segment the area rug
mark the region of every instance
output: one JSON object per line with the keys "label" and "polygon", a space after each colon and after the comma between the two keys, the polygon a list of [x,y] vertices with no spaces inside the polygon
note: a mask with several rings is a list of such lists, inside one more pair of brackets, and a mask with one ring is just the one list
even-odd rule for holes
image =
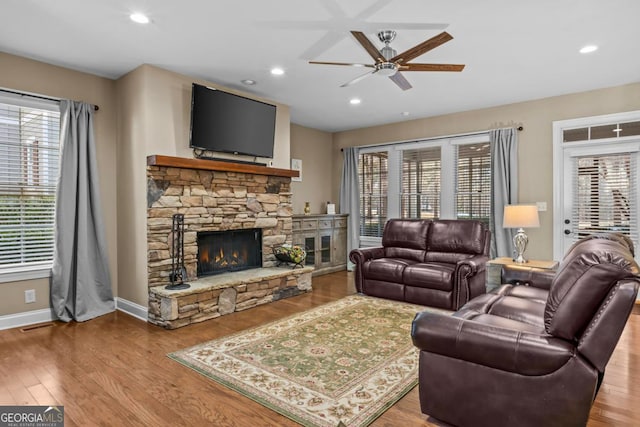
{"label": "area rug", "polygon": [[422,306],[358,295],[354,295],[272,323],[172,353],[169,357],[291,419],[305,426],[367,426],[417,384],[418,370],[418,350],[412,345],[410,333],[411,323],[416,313],[426,309]]}

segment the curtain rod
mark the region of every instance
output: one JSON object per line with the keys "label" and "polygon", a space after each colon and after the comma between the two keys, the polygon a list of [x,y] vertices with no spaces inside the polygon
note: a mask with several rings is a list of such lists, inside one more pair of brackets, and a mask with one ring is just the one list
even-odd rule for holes
{"label": "curtain rod", "polygon": [[[21,92],[4,89],[0,89],[0,91],[17,95],[47,100],[59,102],[61,99],[59,98],[49,97],[41,95],[32,94]],[[99,111],[99,106],[97,105],[93,105],[95,111]]]}
{"label": "curtain rod", "polygon": [[[448,136],[439,137],[427,138],[428,139],[433,139],[448,138],[455,137],[468,136],[479,135],[487,132],[489,131],[482,131],[480,132],[474,132],[465,134],[461,134]],[[523,131],[524,127],[519,125],[516,129],[519,131]],[[396,143],[383,143],[379,145],[387,145],[396,144]],[[343,152],[345,148],[341,148],[340,151]],[[398,144],[401,144],[402,142],[397,143]]]}

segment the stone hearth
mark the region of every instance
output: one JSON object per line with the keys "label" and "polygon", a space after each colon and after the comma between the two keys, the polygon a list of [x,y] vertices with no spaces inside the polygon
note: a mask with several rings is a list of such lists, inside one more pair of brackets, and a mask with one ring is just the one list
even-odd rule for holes
{"label": "stone hearth", "polygon": [[170,291],[161,286],[150,288],[149,321],[169,329],[173,329],[215,318],[238,311],[242,311],[257,306],[311,291],[311,279],[312,267],[296,268],[277,268],[272,267],[225,273],[206,277],[190,283],[191,287],[185,290]]}
{"label": "stone hearth", "polygon": [[[149,307],[149,322],[172,328],[227,314],[228,308],[220,309],[218,298],[232,293],[223,289],[233,289],[237,296],[234,305],[236,310],[311,290],[311,270],[303,269],[279,268],[271,269],[278,263],[273,253],[273,248],[292,241],[292,215],[290,182],[296,171],[212,161],[155,156],[149,156],[147,170],[147,224]],[[265,279],[247,281],[236,275],[244,272],[223,273],[227,280],[223,285],[220,277],[213,276],[217,285],[213,288],[204,278],[197,278],[197,232],[247,229],[260,228],[262,232],[262,269],[246,270],[257,272],[268,269]],[[191,291],[167,291],[162,288],[170,283],[171,257],[170,253],[172,216],[177,213],[184,214],[184,258],[187,280],[191,285]],[[258,292],[266,289],[274,289],[269,292]],[[246,291],[254,294],[241,296]],[[163,298],[174,301],[163,303]],[[255,303],[242,303],[255,299]]]}

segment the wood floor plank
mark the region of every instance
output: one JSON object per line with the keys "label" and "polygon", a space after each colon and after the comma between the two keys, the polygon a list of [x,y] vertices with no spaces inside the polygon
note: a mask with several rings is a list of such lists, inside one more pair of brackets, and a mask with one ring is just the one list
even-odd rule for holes
{"label": "wood floor plank", "polygon": [[[280,319],[338,299],[355,292],[351,273],[340,272],[313,278],[313,292],[171,331],[154,326],[121,312],[112,313],[84,323],[57,323],[52,327],[23,332],[18,329],[0,331],[0,404],[64,405],[66,427],[98,425],[113,426],[181,426],[212,425],[226,427],[264,426],[281,427],[295,427],[296,423],[168,358],[168,353]],[[591,412],[588,427],[600,427],[640,425],[640,308],[635,309],[607,368],[602,387]],[[447,425],[421,413],[417,386],[372,423],[373,427],[422,426],[442,427]]]}
{"label": "wood floor plank", "polygon": [[36,399],[38,405],[54,406],[55,399],[48,390],[43,384],[39,383],[29,387],[28,390],[32,396]]}

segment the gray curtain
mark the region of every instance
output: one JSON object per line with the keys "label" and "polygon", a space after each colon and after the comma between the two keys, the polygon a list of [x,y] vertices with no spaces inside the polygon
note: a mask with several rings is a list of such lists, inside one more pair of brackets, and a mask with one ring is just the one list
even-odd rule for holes
{"label": "gray curtain", "polygon": [[503,217],[504,205],[517,204],[517,135],[518,131],[514,128],[494,129],[489,132],[491,148],[492,176],[491,180],[492,188],[491,220],[490,227],[492,234],[491,257],[504,257],[513,255],[513,230],[503,228]]}
{"label": "gray curtain", "polygon": [[[359,247],[360,208],[358,174],[358,147],[343,148],[344,159],[339,198],[340,208],[341,213],[348,213],[347,246],[347,255],[351,250]],[[347,259],[348,270],[353,270],[354,265]]]}
{"label": "gray curtain", "polygon": [[51,282],[51,302],[53,310],[59,319],[66,322],[73,320],[84,321],[116,310],[112,293],[103,223],[99,197],[98,174],[96,159],[93,126],[93,106],[86,103],[63,100],[60,104],[60,137],[61,151],[60,170],[56,198],[55,241]]}

